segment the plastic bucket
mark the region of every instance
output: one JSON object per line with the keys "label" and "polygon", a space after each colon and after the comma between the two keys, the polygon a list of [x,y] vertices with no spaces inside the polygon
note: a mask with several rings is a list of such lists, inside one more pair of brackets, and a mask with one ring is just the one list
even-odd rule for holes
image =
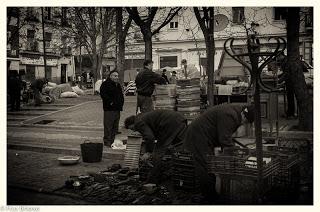
{"label": "plastic bucket", "polygon": [[100,162],[102,158],[103,147],[103,143],[98,143],[88,142],[84,141],[84,143],[80,144],[82,157],[82,161],[85,162],[89,163]]}

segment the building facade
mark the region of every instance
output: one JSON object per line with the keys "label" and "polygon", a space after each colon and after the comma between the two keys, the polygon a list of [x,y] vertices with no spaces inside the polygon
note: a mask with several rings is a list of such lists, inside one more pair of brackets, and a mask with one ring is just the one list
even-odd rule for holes
{"label": "building facade", "polygon": [[68,20],[67,8],[60,8],[46,7],[42,8],[38,7],[33,7],[13,8],[8,7],[7,10],[7,67],[8,71],[13,70],[17,70],[21,73],[24,73],[26,80],[33,80],[33,79],[46,77],[50,81],[60,84],[73,80],[75,73],[74,57],[73,51],[70,45],[72,38],[63,33],[62,28],[71,27],[71,23]]}
{"label": "building facade", "polygon": [[[245,51],[247,34],[245,30],[249,30],[251,23],[255,24],[255,30],[261,42],[265,44],[265,49],[270,49],[275,48],[276,43],[269,43],[268,38],[278,36],[286,39],[286,8],[282,7],[215,7],[215,30],[214,34],[215,40],[215,71],[220,74],[229,75],[241,75],[245,71],[241,64],[237,63],[224,52],[223,44],[230,37],[235,38],[235,45],[238,51]],[[153,38],[153,53],[154,69],[161,69],[165,67],[180,68],[182,59],[186,59],[189,64],[195,65],[201,73],[205,73],[206,60],[207,60],[203,35],[192,8],[185,8],[182,12],[175,17],[172,21],[157,34]],[[302,8],[301,13],[300,40],[300,53],[302,58],[311,65],[313,64],[313,29],[312,25],[313,21],[313,8]],[[141,34],[137,33],[134,37],[135,42],[129,45],[126,54],[126,69],[129,70],[141,68],[144,60],[144,43]]]}

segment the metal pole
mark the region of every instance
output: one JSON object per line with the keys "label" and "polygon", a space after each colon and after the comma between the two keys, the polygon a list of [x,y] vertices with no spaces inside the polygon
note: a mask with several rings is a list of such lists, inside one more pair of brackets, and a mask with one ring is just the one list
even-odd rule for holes
{"label": "metal pole", "polygon": [[257,168],[258,172],[257,180],[258,188],[258,200],[261,204],[262,201],[263,191],[263,180],[262,176],[263,166],[263,159],[262,142],[261,111],[260,99],[260,95],[259,76],[260,71],[258,67],[258,58],[259,56],[255,54],[259,51],[259,48],[255,48],[255,47],[251,45],[251,41],[249,41],[248,46],[249,56],[251,61],[252,67],[252,71],[254,75],[254,79],[255,89],[254,96],[255,114],[255,118],[254,123],[255,127],[256,145]]}
{"label": "metal pole", "polygon": [[46,57],[46,53],[45,38],[45,34],[44,19],[44,12],[43,7],[41,7],[42,19],[42,30],[43,34],[42,32],[43,44],[43,50],[44,66],[44,74],[45,78],[47,78],[47,74],[46,72],[47,68]]}

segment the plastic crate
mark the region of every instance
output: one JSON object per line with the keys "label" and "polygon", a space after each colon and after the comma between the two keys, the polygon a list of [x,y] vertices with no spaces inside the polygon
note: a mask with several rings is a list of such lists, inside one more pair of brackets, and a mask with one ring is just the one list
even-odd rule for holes
{"label": "plastic crate", "polygon": [[300,158],[297,149],[293,148],[285,147],[271,146],[273,147],[268,147],[268,151],[264,152],[264,154],[269,155],[271,155],[275,157],[278,157],[279,161],[279,167],[278,171],[274,174],[273,183],[275,187],[277,187],[286,188],[288,192],[289,191],[288,189],[297,187],[298,186],[300,179]]}
{"label": "plastic crate", "polygon": [[181,152],[175,154],[172,158],[172,162],[173,172],[172,180],[174,184],[175,188],[183,190],[188,190],[188,191],[197,189],[199,188],[199,184],[195,176],[195,168],[193,162],[193,158],[191,153]]}
{"label": "plastic crate", "polygon": [[[207,158],[208,169],[209,173],[216,174],[228,175],[233,176],[246,177],[257,178],[258,174],[257,163],[254,153],[248,150],[242,149],[244,150],[235,149],[232,155],[230,153],[226,153],[217,156],[213,155],[208,155]],[[262,177],[265,178],[276,173],[279,167],[279,161],[277,157],[272,157],[273,156],[264,157],[263,169],[262,172]]]}
{"label": "plastic crate", "polygon": [[[256,204],[261,203],[259,199],[258,187],[257,178],[249,178],[243,177],[218,174],[217,177],[217,185],[221,188],[217,190],[221,197],[224,202],[228,202],[230,204]],[[263,179],[262,201],[267,198],[268,192],[272,189],[273,181],[272,176],[268,176]]]}
{"label": "plastic crate", "polygon": [[[225,150],[223,154],[218,156],[208,155],[208,172],[217,176],[217,187],[221,187],[218,191],[223,199],[228,202],[234,204],[252,204],[259,203],[258,173],[257,164],[255,160],[250,160],[251,157],[255,156],[254,152],[248,149],[233,148],[235,149]],[[274,184],[274,176],[278,170],[279,166],[279,161],[277,157],[271,157],[271,161],[263,163],[262,180],[263,185],[261,189],[263,199],[267,193],[267,192],[271,190]]]}

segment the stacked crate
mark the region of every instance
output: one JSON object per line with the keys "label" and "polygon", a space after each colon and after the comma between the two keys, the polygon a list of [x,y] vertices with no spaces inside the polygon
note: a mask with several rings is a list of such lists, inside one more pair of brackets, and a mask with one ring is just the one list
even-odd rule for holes
{"label": "stacked crate", "polygon": [[155,99],[154,103],[156,111],[157,109],[176,110],[176,85],[174,84],[169,84],[167,85],[156,85],[154,95]]}
{"label": "stacked crate", "polygon": [[200,96],[201,92],[200,87],[200,79],[198,78],[192,78],[194,79],[189,79],[177,80],[177,111],[181,113],[188,121],[191,121],[197,117],[200,113],[201,98]]}

